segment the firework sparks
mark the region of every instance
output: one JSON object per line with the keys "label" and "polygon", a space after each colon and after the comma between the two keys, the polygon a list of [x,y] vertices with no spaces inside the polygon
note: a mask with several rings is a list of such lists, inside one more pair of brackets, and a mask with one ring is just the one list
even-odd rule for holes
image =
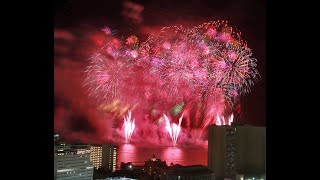
{"label": "firework sparks", "polygon": [[232,113],[231,116],[227,119],[226,119],[222,116],[221,118],[217,113],[217,119],[215,123],[215,125],[220,126],[227,125],[231,126],[231,124],[233,121],[234,116]]}
{"label": "firework sparks", "polygon": [[183,115],[179,118],[179,122],[178,124],[172,123],[170,123],[170,121],[168,117],[164,114],[163,116],[166,122],[166,129],[168,132],[171,138],[174,145],[175,146],[177,142],[178,137],[181,129],[181,124]]}
{"label": "firework sparks", "polygon": [[118,92],[123,89],[123,82],[130,81],[130,76],[128,72],[130,72],[130,68],[126,62],[116,61],[108,58],[108,57],[101,54],[97,54],[94,58],[96,62],[90,66],[89,65],[86,71],[88,75],[85,81],[84,85],[89,87],[90,96],[94,98],[99,102],[111,101],[117,98],[121,100],[121,92]]}
{"label": "firework sparks", "polygon": [[[241,38],[241,33],[224,21],[212,21],[195,27],[187,28],[180,26],[163,27],[160,32],[150,36],[143,42],[139,42],[138,37],[131,35],[121,40],[115,36],[109,28],[102,29],[106,35],[106,42],[90,60],[90,64],[87,68],[84,84],[88,91],[90,97],[96,100],[99,107],[117,100],[121,106],[130,109],[135,105],[138,112],[144,116],[154,118],[150,120],[157,121],[163,114],[166,124],[166,128],[175,145],[181,128],[182,115],[179,120],[179,124],[171,123],[164,113],[171,112],[175,115],[183,113],[186,120],[187,130],[198,128],[205,129],[211,124],[222,125],[231,125],[233,118],[233,114],[227,118],[220,115],[233,111],[235,105],[243,94],[248,93],[260,75],[257,70],[257,60],[252,57],[252,51]],[[103,106],[106,112],[111,108]],[[144,121],[143,117],[138,120]],[[129,115],[131,120],[131,111]]]}
{"label": "firework sparks", "polygon": [[112,33],[111,29],[109,27],[105,27],[100,30],[102,31],[107,35],[111,35]]}
{"label": "firework sparks", "polygon": [[124,117],[124,127],[125,139],[126,143],[129,143],[133,132],[135,127],[135,119],[132,120],[131,118],[131,114],[132,114],[130,110],[128,111],[128,115]]}

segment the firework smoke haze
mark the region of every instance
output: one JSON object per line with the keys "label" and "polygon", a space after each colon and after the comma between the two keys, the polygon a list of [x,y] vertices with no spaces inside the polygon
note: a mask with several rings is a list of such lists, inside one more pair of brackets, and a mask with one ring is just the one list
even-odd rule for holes
{"label": "firework smoke haze", "polygon": [[[91,58],[91,62],[87,69],[87,77],[84,82],[84,86],[88,88],[89,96],[94,98],[98,104],[105,103],[110,103],[115,100],[118,100],[122,106],[136,106],[135,109],[149,115],[154,110],[161,114],[168,112],[176,105],[182,103],[188,104],[192,101],[198,104],[203,104],[203,108],[194,110],[180,109],[192,120],[200,123],[200,117],[194,116],[190,117],[191,111],[202,111],[197,113],[205,115],[200,126],[203,130],[209,125],[214,123],[216,114],[223,115],[227,109],[233,109],[235,103],[237,103],[241,95],[250,92],[250,89],[259,76],[256,66],[256,59],[251,57],[252,53],[240,36],[240,32],[230,27],[226,21],[212,21],[190,28],[185,28],[181,26],[175,26],[165,27],[161,29],[159,34],[155,36],[151,36],[145,41],[140,43],[137,37],[132,35],[122,42],[110,33],[106,33],[107,40],[95,54]],[[147,105],[142,111],[140,105]],[[221,118],[223,125],[225,120]],[[106,31],[105,27],[102,31]]]}
{"label": "firework smoke haze", "polygon": [[[62,5],[55,17],[54,93],[54,125],[55,131],[71,141],[80,140],[86,143],[124,143],[127,137],[129,143],[146,146],[172,146],[174,143],[167,129],[164,114],[170,119],[170,125],[175,124],[180,127],[176,145],[181,146],[204,144],[207,138],[206,130],[209,124],[228,125],[233,121],[258,125],[264,123],[265,81],[265,44],[264,5],[251,0],[218,3],[206,1],[131,1],[105,1],[97,6],[81,0]],[[131,137],[125,135],[125,120],[131,111],[131,121],[134,126]],[[227,19],[231,23],[224,21],[209,21],[220,18]],[[251,4],[256,7],[250,9]],[[257,80],[261,81],[254,85]]]}

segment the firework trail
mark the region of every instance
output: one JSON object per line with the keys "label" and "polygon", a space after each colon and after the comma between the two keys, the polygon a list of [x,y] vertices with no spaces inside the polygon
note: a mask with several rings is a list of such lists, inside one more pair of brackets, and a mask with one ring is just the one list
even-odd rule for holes
{"label": "firework trail", "polygon": [[130,110],[128,112],[128,116],[125,116],[124,119],[124,127],[125,139],[126,143],[129,143],[133,132],[135,127],[135,119],[132,120],[131,118],[131,114],[132,114]]}
{"label": "firework trail", "polygon": [[[139,121],[156,121],[163,115],[166,122],[168,132],[175,145],[181,128],[181,118],[178,125],[170,122],[168,117],[162,114],[170,112],[174,119],[183,114],[186,120],[185,126],[188,130],[195,129],[205,130],[210,124],[223,125],[230,125],[233,120],[233,114],[235,105],[239,104],[239,100],[242,95],[250,92],[250,89],[258,79],[257,60],[252,57],[252,51],[241,38],[241,33],[225,21],[213,21],[189,28],[179,26],[163,27],[158,34],[149,36],[146,41],[140,42],[136,36],[132,35],[126,38],[117,38],[111,29],[107,27],[102,29],[105,35],[104,42],[91,58],[86,71],[86,78],[82,86],[87,88],[89,96],[96,101],[99,107],[107,107],[114,102],[119,102],[112,112],[119,111],[121,115],[125,109],[134,109],[140,114]],[[228,119],[223,118],[230,115]]]}
{"label": "firework trail", "polygon": [[181,115],[180,119],[179,117],[179,121],[178,125],[174,123],[171,123],[170,125],[170,121],[168,117],[164,114],[163,116],[166,122],[166,129],[168,132],[171,138],[174,145],[175,146],[177,142],[178,137],[181,129],[181,124],[183,115]]}
{"label": "firework trail", "polygon": [[233,121],[234,116],[233,115],[232,113],[231,116],[227,119],[225,119],[222,115],[221,119],[219,115],[217,115],[217,122],[216,120],[215,125],[220,126],[225,125],[229,125],[230,126]]}

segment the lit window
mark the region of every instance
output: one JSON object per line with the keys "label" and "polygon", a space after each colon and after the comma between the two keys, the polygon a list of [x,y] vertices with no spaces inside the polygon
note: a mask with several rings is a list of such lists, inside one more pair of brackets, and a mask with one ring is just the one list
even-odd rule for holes
{"label": "lit window", "polygon": [[57,172],[65,172],[74,171],[74,169],[60,169],[62,170],[57,170]]}

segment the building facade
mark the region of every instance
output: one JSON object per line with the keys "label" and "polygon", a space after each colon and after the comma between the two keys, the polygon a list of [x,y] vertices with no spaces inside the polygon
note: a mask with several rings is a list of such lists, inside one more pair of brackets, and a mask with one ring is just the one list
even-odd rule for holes
{"label": "building facade", "polygon": [[215,172],[217,178],[236,178],[236,174],[261,174],[265,173],[266,168],[265,163],[265,144],[266,136],[265,127],[243,126],[218,126],[213,125],[209,126],[208,141],[208,167]]}
{"label": "building facade", "polygon": [[117,158],[118,154],[118,147],[114,145],[109,145],[103,144],[105,145],[92,145],[90,148],[91,152],[90,159],[96,169],[101,168],[102,168],[107,171],[112,171],[112,172],[116,171]]}
{"label": "building facade", "polygon": [[90,149],[88,145],[70,145],[66,146],[55,146],[54,149],[54,179],[59,180],[92,180],[93,178],[93,166],[91,162],[90,161]]}

